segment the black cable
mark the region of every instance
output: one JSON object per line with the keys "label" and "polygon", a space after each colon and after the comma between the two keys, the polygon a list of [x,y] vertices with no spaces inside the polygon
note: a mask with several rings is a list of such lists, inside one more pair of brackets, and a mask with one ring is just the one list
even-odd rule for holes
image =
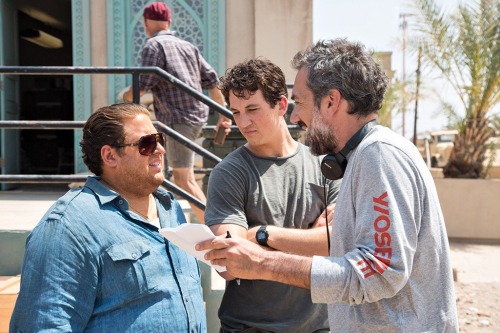
{"label": "black cable", "polygon": [[328,217],[327,210],[327,205],[328,201],[326,187],[326,179],[327,178],[323,177],[323,183],[324,195],[325,213],[326,230],[327,234],[328,250],[328,254],[330,254],[330,250],[331,246],[330,241],[330,236],[328,222],[327,215]]}

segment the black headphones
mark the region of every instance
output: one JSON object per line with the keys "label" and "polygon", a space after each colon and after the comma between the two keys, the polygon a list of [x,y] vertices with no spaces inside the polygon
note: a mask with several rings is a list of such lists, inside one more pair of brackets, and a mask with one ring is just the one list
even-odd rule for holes
{"label": "black headphones", "polygon": [[344,174],[345,170],[347,166],[347,158],[348,153],[355,149],[367,134],[372,127],[379,124],[376,120],[372,120],[366,124],[359,130],[353,136],[342,149],[339,153],[335,154],[327,154],[323,159],[321,163],[321,171],[324,177],[331,180],[337,180],[342,178]]}

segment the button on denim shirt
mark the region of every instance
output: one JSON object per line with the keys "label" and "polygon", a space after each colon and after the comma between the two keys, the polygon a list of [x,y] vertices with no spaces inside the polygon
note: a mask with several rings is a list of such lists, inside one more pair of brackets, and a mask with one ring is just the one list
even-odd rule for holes
{"label": "button on denim shirt", "polygon": [[[100,183],[98,177],[89,177],[84,187],[70,190],[53,205],[28,237],[21,275],[21,288],[10,324],[10,332],[196,332],[206,332],[206,319],[201,289],[199,268],[195,259],[169,242],[160,235],[157,228],[146,223],[144,219],[131,211],[126,200]],[[173,227],[186,221],[179,204],[170,192],[159,188],[154,194],[162,227]]]}

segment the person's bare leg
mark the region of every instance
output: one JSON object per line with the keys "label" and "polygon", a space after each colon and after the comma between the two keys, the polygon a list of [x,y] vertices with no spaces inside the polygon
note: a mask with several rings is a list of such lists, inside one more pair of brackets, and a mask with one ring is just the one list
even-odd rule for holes
{"label": "person's bare leg", "polygon": [[[193,168],[173,168],[173,175],[175,184],[192,195],[198,199],[203,203],[206,204],[206,198],[202,190],[196,181],[194,174]],[[193,204],[189,203],[198,221],[203,224],[204,222],[204,211]]]}

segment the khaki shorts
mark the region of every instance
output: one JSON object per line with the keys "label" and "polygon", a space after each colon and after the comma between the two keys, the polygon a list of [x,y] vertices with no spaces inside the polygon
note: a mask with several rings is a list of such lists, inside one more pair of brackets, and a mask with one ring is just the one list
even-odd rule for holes
{"label": "khaki shorts", "polygon": [[[181,143],[171,137],[167,135],[166,138],[166,153],[168,166],[172,168],[192,168],[194,164],[195,153],[190,149]],[[180,134],[193,141],[199,138],[203,126],[192,125],[182,123],[184,124],[171,124],[169,127]]]}

